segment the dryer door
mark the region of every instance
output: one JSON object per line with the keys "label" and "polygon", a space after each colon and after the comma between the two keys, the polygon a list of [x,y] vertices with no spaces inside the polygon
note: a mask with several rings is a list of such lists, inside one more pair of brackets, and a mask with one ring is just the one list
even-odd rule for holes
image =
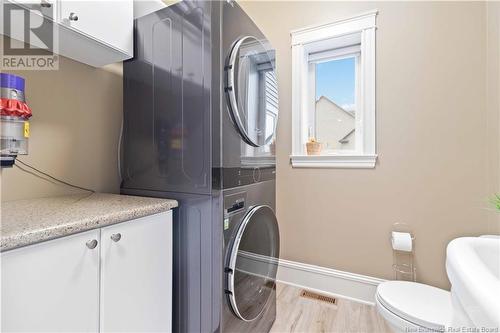
{"label": "dryer door", "polygon": [[276,217],[273,210],[268,206],[262,205],[254,207],[247,213],[239,227],[232,245],[227,270],[227,277],[228,295],[233,312],[241,319],[245,321],[251,321],[259,317],[273,293],[278,265],[279,251],[279,231]]}
{"label": "dryer door", "polygon": [[264,44],[269,42],[250,36],[246,36],[236,41],[231,50],[226,66],[226,94],[229,106],[231,118],[244,141],[250,145],[258,147],[271,143],[275,135],[278,112],[278,103],[277,82],[274,67],[274,51]]}

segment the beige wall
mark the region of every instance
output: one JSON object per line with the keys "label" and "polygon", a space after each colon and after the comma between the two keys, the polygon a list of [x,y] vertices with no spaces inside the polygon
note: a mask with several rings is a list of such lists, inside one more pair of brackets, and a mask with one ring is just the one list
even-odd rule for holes
{"label": "beige wall", "polygon": [[[499,232],[498,214],[487,208],[487,197],[500,186],[499,166],[500,146],[498,103],[498,72],[498,4],[471,3],[243,2],[243,6],[276,46],[280,95],[280,121],[278,131],[278,213],[281,229],[283,258],[391,279],[392,254],[388,240],[392,224],[399,221],[410,224],[416,236],[416,256],[419,281],[443,287],[448,285],[444,269],[445,247],[448,241],[457,236]],[[374,8],[379,8],[377,40],[377,147],[380,158],[375,170],[291,169],[288,157],[291,151],[291,59],[289,30],[330,21]],[[101,191],[115,192],[119,190],[116,166],[117,141],[122,109],[122,85],[120,64],[103,71],[61,57],[60,70],[52,72],[23,71],[19,73],[27,78],[27,96],[34,113],[31,123],[30,154],[24,160],[65,180]],[[1,171],[2,201],[62,194],[72,190],[39,180],[14,168]]]}
{"label": "beige wall", "polygon": [[[446,244],[455,237],[499,232],[498,213],[488,208],[488,198],[498,185],[498,144],[491,143],[498,135],[498,125],[490,125],[491,117],[498,120],[498,110],[486,113],[486,3],[412,2],[242,2],[242,6],[261,28],[276,48],[280,99],[280,117],[277,146],[278,172],[277,207],[281,230],[283,258],[296,261],[385,278],[392,278],[392,254],[388,237],[394,222],[408,223],[416,236],[416,262],[419,281],[442,287],[448,287],[444,264]],[[291,63],[290,30],[346,17],[375,8],[379,9],[377,37],[377,148],[379,160],[375,170],[321,169],[293,169],[288,162],[291,149]]]}
{"label": "beige wall", "polygon": [[[59,71],[22,71],[13,72],[26,78],[26,92],[28,103],[34,112],[31,121],[31,136],[29,142],[29,156],[20,156],[22,160],[63,180],[99,191],[110,192],[119,192],[119,183],[117,169],[117,144],[122,115],[122,83],[121,64],[110,65],[103,69],[97,69],[60,56]],[[15,168],[1,170],[1,187],[2,201],[58,195],[74,192],[71,188],[55,185],[25,173]]]}
{"label": "beige wall", "polygon": [[[500,1],[487,3],[487,97],[488,119],[488,131],[490,147],[489,150],[491,152],[489,157],[490,173],[495,176],[494,170],[500,168]],[[493,179],[490,185],[493,191],[500,192],[500,174],[496,173],[496,183]],[[500,213],[497,217],[500,222]]]}

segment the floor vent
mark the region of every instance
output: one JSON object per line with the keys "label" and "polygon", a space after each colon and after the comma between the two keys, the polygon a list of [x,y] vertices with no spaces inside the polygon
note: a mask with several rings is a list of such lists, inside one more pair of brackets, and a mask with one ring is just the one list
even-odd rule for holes
{"label": "floor vent", "polygon": [[335,305],[337,305],[337,299],[333,297],[323,295],[310,291],[306,290],[302,290],[300,293],[300,296],[303,297],[311,299],[329,303]]}

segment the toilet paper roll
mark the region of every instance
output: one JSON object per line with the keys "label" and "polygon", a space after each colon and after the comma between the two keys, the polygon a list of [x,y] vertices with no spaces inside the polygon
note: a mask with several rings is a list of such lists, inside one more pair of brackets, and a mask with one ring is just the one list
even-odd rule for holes
{"label": "toilet paper roll", "polygon": [[412,250],[412,238],[410,234],[411,233],[397,232],[392,232],[391,243],[392,241],[392,247],[394,250],[407,252],[411,252]]}

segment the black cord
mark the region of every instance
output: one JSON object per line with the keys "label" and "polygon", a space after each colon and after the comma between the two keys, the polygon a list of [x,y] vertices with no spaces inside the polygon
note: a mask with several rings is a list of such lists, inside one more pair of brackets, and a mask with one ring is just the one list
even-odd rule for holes
{"label": "black cord", "polygon": [[17,164],[14,164],[14,166],[24,172],[41,179],[54,185],[60,185],[60,184],[47,178],[40,175],[30,170],[26,169],[22,167]]}
{"label": "black cord", "polygon": [[[95,191],[94,190],[78,186],[64,181],[59,179],[32,166],[22,161],[18,158],[17,157],[16,162],[17,163],[18,162],[27,167],[51,179],[55,181],[71,187],[90,192],[95,193]],[[34,174],[34,173],[23,168],[15,164],[16,166],[17,167],[23,171],[33,175],[42,178],[38,175]]]}

